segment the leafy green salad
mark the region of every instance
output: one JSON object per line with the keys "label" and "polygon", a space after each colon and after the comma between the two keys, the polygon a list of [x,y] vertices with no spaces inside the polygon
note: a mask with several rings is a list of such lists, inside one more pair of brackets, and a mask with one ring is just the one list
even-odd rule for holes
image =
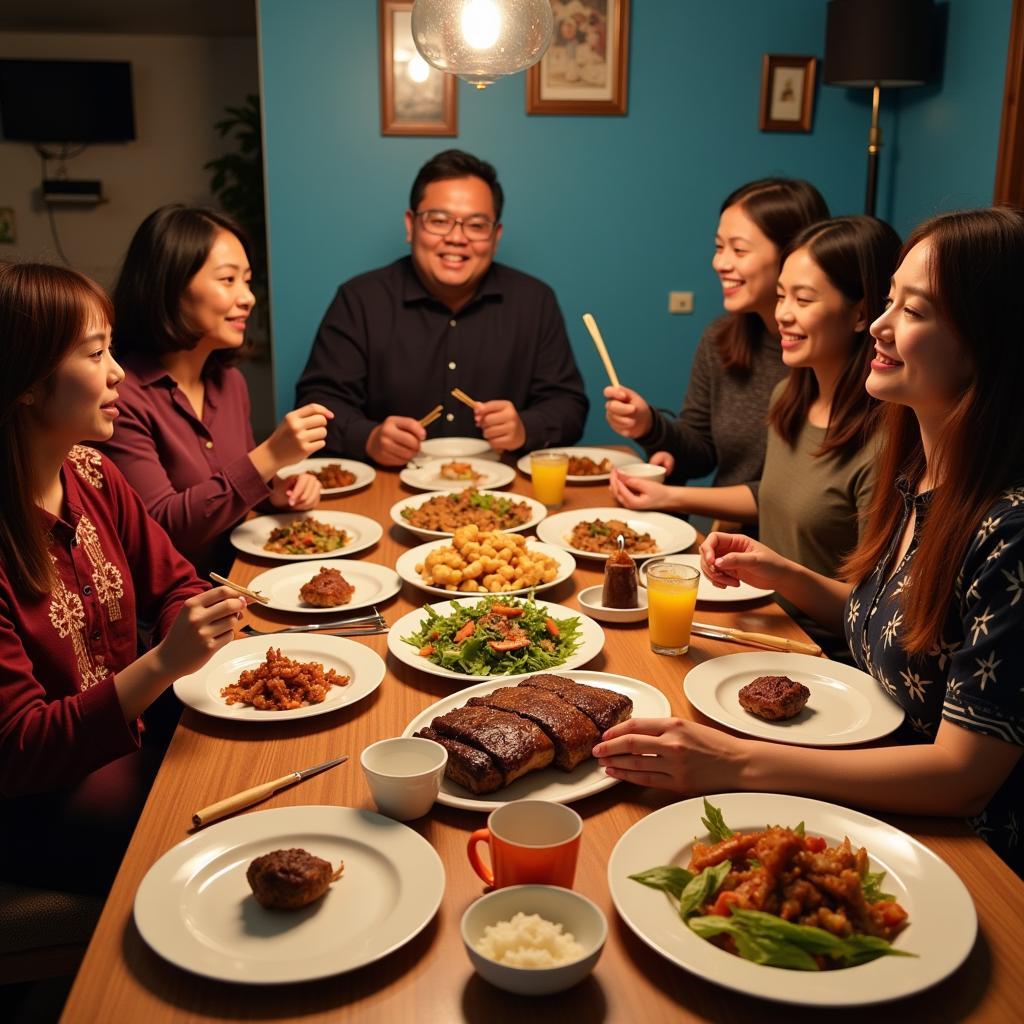
{"label": "leafy green salad", "polygon": [[451,601],[452,612],[443,616],[428,605],[424,607],[426,617],[417,631],[401,640],[417,648],[418,654],[433,663],[452,671],[477,676],[506,675],[540,672],[563,664],[582,643],[578,617],[555,620],[548,613],[547,606],[538,606],[532,595],[524,601],[501,595],[491,595],[477,602],[463,604],[456,600]]}
{"label": "leafy green salad", "polygon": [[[759,833],[734,833],[725,823],[720,810],[704,800],[709,843],[695,842],[691,866],[706,864],[697,872],[673,865],[654,867],[629,878],[667,894],[685,925],[701,937],[752,962],[788,969],[812,971],[856,966],[886,955],[911,956],[915,954],[893,948],[889,940],[904,927],[908,915],[892,896],[881,891],[884,872],[868,872],[866,851],[853,851],[848,841],[829,849],[823,838],[806,835],[803,822],[792,828],[769,827]],[[807,919],[825,921],[830,927],[798,922]],[[758,860],[758,851],[765,857],[765,864]]]}

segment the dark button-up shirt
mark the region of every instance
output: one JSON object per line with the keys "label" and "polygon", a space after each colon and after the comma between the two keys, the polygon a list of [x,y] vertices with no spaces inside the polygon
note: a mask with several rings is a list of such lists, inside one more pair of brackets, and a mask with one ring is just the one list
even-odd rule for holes
{"label": "dark button-up shirt", "polygon": [[391,414],[420,418],[440,402],[445,411],[427,431],[430,436],[479,436],[471,410],[449,394],[457,386],[477,401],[508,399],[516,406],[526,430],[526,450],[573,443],[580,438],[589,405],[553,291],[539,280],[497,263],[490,267],[473,299],[456,313],[425,290],[408,256],[386,267],[358,276],[341,286],[322,321],[297,390],[297,405],[319,401],[336,414],[328,426],[327,453],[363,459],[370,431]]}
{"label": "dark button-up shirt", "polygon": [[131,354],[124,362],[126,377],[119,387],[118,416],[112,438],[98,447],[111,457],[143,500],[150,514],[167,532],[178,549],[201,571],[224,565],[224,535],[271,493],[247,455],[255,446],[250,419],[250,402],[244,376],[235,368],[209,367],[204,374],[205,397],[202,417],[197,417],[190,402],[158,360],[145,354]]}
{"label": "dark button-up shirt", "polygon": [[114,676],[137,658],[137,618],[154,622],[157,639],[165,635],[185,600],[206,589],[186,560],[177,553],[163,530],[148,516],[141,501],[112,464],[91,448],[75,447],[62,468],[68,519],[58,518],[39,510],[50,533],[56,583],[51,592],[32,600],[13,584],[6,566],[0,563],[0,794],[6,797],[70,787],[93,771],[138,748],[138,724],[126,722],[114,686]]}
{"label": "dark button-up shirt", "polygon": [[[960,569],[939,643],[923,655],[910,658],[899,641],[904,624],[900,596],[913,581],[913,564],[921,528],[930,507],[931,493],[917,495],[901,480],[903,515],[894,528],[891,548],[876,570],[852,590],[847,606],[846,629],[850,648],[859,667],[870,673],[907,714],[898,740],[904,742],[934,742],[942,718],[963,728],[989,735],[1021,747],[1024,741],[1024,486],[1009,490],[989,509],[972,539]],[[1023,758],[972,825],[1017,872],[1024,876],[1024,848],[1020,835],[1024,802],[1024,762]],[[911,514],[916,510],[914,533],[908,552],[887,579],[892,560]]]}

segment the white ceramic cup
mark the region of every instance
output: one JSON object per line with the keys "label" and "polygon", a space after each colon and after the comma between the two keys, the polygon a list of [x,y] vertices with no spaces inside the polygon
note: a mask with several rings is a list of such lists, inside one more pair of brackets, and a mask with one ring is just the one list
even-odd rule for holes
{"label": "white ceramic cup", "polygon": [[447,749],[434,741],[418,737],[395,737],[375,742],[362,751],[360,761],[372,795],[381,814],[400,821],[416,819],[428,813],[437,797],[448,756]]}
{"label": "white ceramic cup", "polygon": [[666,474],[666,470],[664,466],[654,465],[650,463],[638,462],[631,463],[618,467],[619,472],[623,475],[638,478],[649,479],[658,482],[664,481]]}

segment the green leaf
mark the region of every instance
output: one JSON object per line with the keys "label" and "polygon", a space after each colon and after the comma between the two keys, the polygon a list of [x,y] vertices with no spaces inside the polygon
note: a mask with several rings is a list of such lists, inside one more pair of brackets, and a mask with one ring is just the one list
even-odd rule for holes
{"label": "green leaf", "polygon": [[721,863],[707,868],[692,878],[680,895],[679,914],[685,920],[692,915],[697,913],[718,891],[725,879],[732,869],[732,864],[728,859]]}
{"label": "green leaf", "polygon": [[672,865],[653,868],[628,876],[633,880],[652,888],[658,889],[667,893],[677,901],[686,887],[695,876],[686,869]]}
{"label": "green leaf", "polygon": [[716,843],[731,837],[736,833],[725,824],[722,812],[705,798],[703,802],[706,817],[702,817],[701,821],[707,829],[711,842]]}
{"label": "green leaf", "polygon": [[881,891],[881,886],[886,874],[884,871],[874,872],[867,871],[864,875],[861,882],[864,898],[869,903],[881,901],[895,901],[895,895]]}
{"label": "green leaf", "polygon": [[736,943],[737,951],[742,958],[756,963],[790,969],[813,971],[820,970],[819,964],[812,955],[794,944],[752,932],[734,917],[708,915],[689,919],[688,923],[691,929],[702,938],[708,939],[724,934],[730,935]]}

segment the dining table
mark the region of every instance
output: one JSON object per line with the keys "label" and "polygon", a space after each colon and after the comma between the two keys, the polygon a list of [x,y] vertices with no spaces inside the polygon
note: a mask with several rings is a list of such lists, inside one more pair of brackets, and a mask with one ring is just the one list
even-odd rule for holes
{"label": "dining table", "polygon": [[[608,863],[619,838],[644,817],[681,797],[623,782],[573,803],[584,823],[574,888],[601,908],[609,923],[605,949],[592,974],[573,989],[541,998],[513,995],[493,987],[476,974],[463,947],[459,920],[486,888],[467,861],[467,838],[486,823],[485,814],[437,803],[429,814],[407,824],[434,848],[444,867],[444,893],[437,913],[415,937],[382,959],[334,976],[285,984],[246,984],[204,977],[168,963],[147,946],[133,919],[133,902],[144,878],[160,857],[193,834],[192,813],[240,790],[346,753],[350,762],[282,790],[240,814],[257,814],[272,808],[323,806],[376,810],[358,760],[361,751],[376,740],[401,734],[411,720],[455,689],[451,680],[429,674],[389,656],[385,634],[355,640],[376,652],[387,662],[384,682],[367,698],[328,714],[288,721],[251,723],[213,717],[185,707],[63,1010],[63,1020],[72,1024],[249,1020],[429,1024],[530,1022],[775,1022],[830,1021],[1020,1021],[1024,987],[1024,884],[962,820],[871,812],[871,794],[865,794],[864,810],[911,835],[948,864],[965,885],[977,909],[978,935],[964,964],[928,990],[877,1006],[819,1008],[789,1005],[724,988],[663,958],[637,937],[616,912],[609,890]],[[646,622],[604,625],[605,646],[586,668],[641,679],[666,695],[673,716],[713,725],[687,701],[682,687],[687,672],[708,660],[757,648],[694,635],[686,655],[666,656],[651,652]],[[392,567],[402,553],[423,541],[390,520],[392,504],[417,493],[402,483],[397,470],[379,469],[369,487],[322,500],[321,508],[365,514],[385,527],[380,541],[350,558]],[[799,627],[773,600],[699,607],[700,619],[747,630],[807,640]],[[572,577],[537,598],[578,609],[579,590],[601,582],[603,562],[580,558]],[[440,601],[405,581],[399,593],[378,606],[389,623],[430,601]],[[606,482],[566,486],[565,510],[613,505]],[[249,604],[244,623],[268,632],[304,621],[300,616]],[[278,562],[240,553],[230,575],[243,585]],[[519,471],[508,493],[530,495],[530,479]],[[800,972],[791,972],[794,991],[801,985]]]}

